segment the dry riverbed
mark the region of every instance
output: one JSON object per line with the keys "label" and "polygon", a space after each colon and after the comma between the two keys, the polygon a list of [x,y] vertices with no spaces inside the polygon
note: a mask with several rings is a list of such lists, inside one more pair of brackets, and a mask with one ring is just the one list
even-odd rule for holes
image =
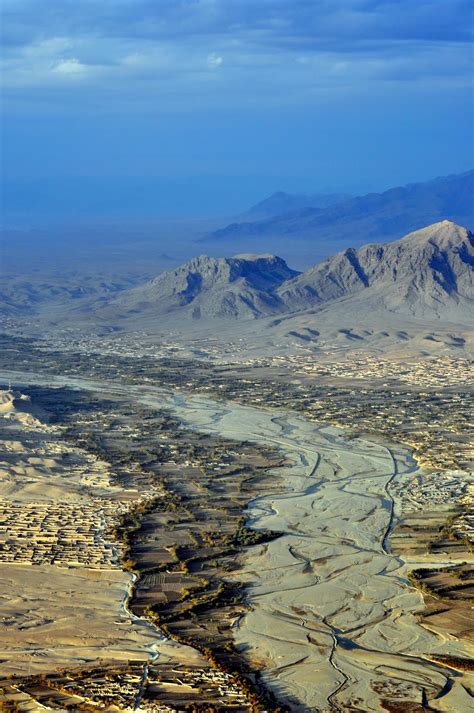
{"label": "dry riverbed", "polygon": [[438,654],[466,657],[472,656],[472,646],[450,637],[440,636],[421,626],[416,615],[423,609],[422,596],[405,579],[411,566],[390,553],[389,539],[394,507],[389,485],[398,475],[414,472],[417,468],[407,449],[347,437],[342,430],[329,426],[318,426],[290,413],[276,417],[269,411],[232,404],[220,405],[198,397],[174,399],[176,413],[189,425],[230,438],[244,438],[279,446],[294,463],[285,473],[290,492],[252,502],[248,513],[254,526],[283,531],[283,537],[251,551],[238,578],[250,584],[251,610],[239,624],[235,640],[252,656],[266,662],[265,680],[290,701],[293,710],[382,710],[382,702],[405,704],[430,701],[435,710],[452,711],[469,710],[473,702],[465,687],[469,675],[462,676],[429,660]]}

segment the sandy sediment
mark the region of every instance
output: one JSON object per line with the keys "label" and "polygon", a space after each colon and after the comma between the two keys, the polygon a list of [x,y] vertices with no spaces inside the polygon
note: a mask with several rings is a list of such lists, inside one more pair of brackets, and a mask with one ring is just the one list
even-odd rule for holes
{"label": "sandy sediment", "polygon": [[235,637],[242,650],[255,659],[266,662],[264,680],[296,710],[347,710],[350,705],[369,711],[380,711],[382,699],[423,702],[442,693],[446,694],[436,702],[439,710],[465,711],[467,694],[458,675],[428,660],[431,653],[472,656],[472,648],[464,642],[437,635],[421,626],[416,615],[423,607],[422,597],[406,580],[407,565],[389,552],[389,535],[394,510],[389,485],[399,473],[409,473],[417,468],[407,450],[347,437],[342,430],[329,426],[318,426],[290,413],[276,417],[271,412],[232,404],[220,406],[203,398],[176,399],[176,411],[189,425],[230,438],[242,438],[279,446],[294,463],[285,471],[289,492],[251,502],[248,513],[254,526],[282,531],[281,538],[250,550],[238,579],[250,584],[251,611],[240,621]]}
{"label": "sandy sediment", "polygon": [[1,673],[21,675],[52,671],[59,667],[77,666],[102,659],[115,661],[146,660],[152,647],[156,642],[156,634],[135,623],[121,605],[126,596],[130,575],[120,571],[93,571],[83,568],[66,569],[49,565],[35,566],[5,564],[0,566],[1,611],[0,642]]}

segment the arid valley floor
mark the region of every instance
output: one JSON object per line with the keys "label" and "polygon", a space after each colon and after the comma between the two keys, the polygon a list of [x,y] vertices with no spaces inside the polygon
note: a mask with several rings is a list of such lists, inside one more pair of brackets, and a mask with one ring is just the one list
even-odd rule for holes
{"label": "arid valley floor", "polygon": [[0,363],[2,456],[0,562],[2,608],[0,626],[0,698],[3,710],[284,711],[471,711],[474,691],[472,605],[474,594],[472,450],[470,440],[472,363],[466,353],[412,357],[402,362],[352,350],[315,360],[305,352],[273,358],[243,358],[239,351],[219,362],[208,352],[197,359],[173,344],[153,349],[135,347],[133,337],[42,340],[12,334],[3,336]]}

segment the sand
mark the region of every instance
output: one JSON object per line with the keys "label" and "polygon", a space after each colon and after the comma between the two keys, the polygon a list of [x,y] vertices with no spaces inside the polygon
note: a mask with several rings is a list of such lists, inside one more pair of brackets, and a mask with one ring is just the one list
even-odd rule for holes
{"label": "sand", "polygon": [[157,638],[154,632],[145,628],[140,622],[134,622],[122,606],[132,577],[125,572],[88,570],[84,568],[66,569],[53,566],[29,566],[2,564],[0,568],[1,612],[0,635],[1,674],[26,674],[50,671],[58,667],[75,666],[100,659],[123,661],[130,659],[145,660],[149,657]]}

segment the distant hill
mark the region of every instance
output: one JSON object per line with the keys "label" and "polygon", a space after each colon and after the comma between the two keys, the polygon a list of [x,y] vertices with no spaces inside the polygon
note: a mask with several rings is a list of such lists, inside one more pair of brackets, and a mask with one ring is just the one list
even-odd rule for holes
{"label": "distant hill", "polygon": [[28,276],[6,273],[0,275],[0,317],[19,317],[40,313],[47,307],[54,305],[62,306],[65,310],[74,303],[108,296],[130,288],[137,284],[140,276],[129,276],[113,277],[109,275],[96,274],[88,275],[73,271],[68,272],[63,272]]}
{"label": "distant hill", "polygon": [[242,219],[250,221],[263,219],[283,215],[309,207],[319,209],[324,209],[347,200],[351,198],[350,194],[344,193],[320,194],[305,195],[303,194],[292,194],[281,191],[278,191],[251,207],[247,212],[242,215]]}
{"label": "distant hill", "polygon": [[208,234],[206,241],[232,244],[234,248],[241,242],[261,239],[263,244],[268,244],[269,238],[282,238],[288,240],[303,240],[314,243],[328,242],[335,245],[349,244],[357,247],[366,241],[388,241],[446,218],[474,230],[474,170],[461,174],[438,178],[431,181],[391,189],[382,193],[373,193],[343,201],[325,208],[306,207],[284,215],[232,224]]}

